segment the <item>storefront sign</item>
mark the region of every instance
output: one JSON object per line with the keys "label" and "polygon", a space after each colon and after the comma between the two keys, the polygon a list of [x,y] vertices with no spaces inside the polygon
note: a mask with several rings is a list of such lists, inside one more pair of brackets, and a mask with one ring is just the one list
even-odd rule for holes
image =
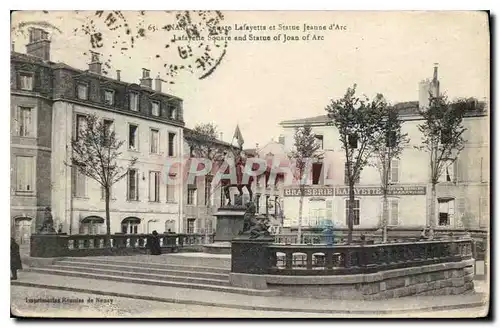
{"label": "storefront sign", "polygon": [[[334,194],[334,188],[332,187],[305,187],[304,190],[304,196],[333,196]],[[285,188],[284,191],[284,196],[287,197],[297,197],[301,196],[301,189],[299,188]]]}
{"label": "storefront sign", "polygon": [[[311,187],[309,186],[304,188],[304,196],[349,196],[349,187],[339,187],[335,188],[331,187]],[[426,186],[390,186],[388,193],[390,195],[426,195]],[[379,196],[383,194],[381,187],[354,187],[354,194],[357,196]],[[301,196],[301,192],[300,188],[284,188],[284,197],[297,197]]]}

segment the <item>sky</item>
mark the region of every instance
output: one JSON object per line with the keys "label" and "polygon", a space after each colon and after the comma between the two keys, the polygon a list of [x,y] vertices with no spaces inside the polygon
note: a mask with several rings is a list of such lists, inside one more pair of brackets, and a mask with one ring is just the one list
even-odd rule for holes
{"label": "sky", "polygon": [[[226,52],[220,63],[208,77],[199,79],[206,71],[195,69],[193,73],[184,72],[174,77],[167,76],[169,65],[195,65],[193,59],[182,60],[175,46],[188,44],[182,41],[169,42],[175,32],[162,30],[162,26],[174,22],[175,13],[162,11],[146,12],[142,15],[138,12],[122,12],[131,30],[131,36],[143,27],[145,36],[136,38],[133,49],[123,26],[110,32],[105,20],[109,11],[98,17],[92,12],[15,12],[12,16],[12,37],[16,51],[24,52],[28,33],[20,33],[42,22],[51,35],[51,61],[63,62],[81,69],[87,69],[90,56],[88,51],[91,47],[90,37],[83,31],[82,26],[92,26],[103,35],[103,47],[98,49],[104,59],[110,63],[109,76],[115,78],[118,68],[124,81],[138,83],[142,68],[151,69],[151,74],[176,83],[163,85],[163,91],[181,97],[184,102],[184,118],[187,127],[209,122],[216,124],[225,141],[230,142],[238,123],[245,141],[244,148],[254,148],[257,142],[261,147],[280,134],[279,121],[326,114],[325,108],[332,100],[342,97],[348,87],[355,83],[359,92],[371,97],[381,92],[390,103],[418,100],[418,83],[423,79],[432,77],[434,63],[439,63],[440,88],[451,98],[464,97],[489,98],[489,39],[487,15],[477,12],[371,12],[305,11],[301,12],[257,11],[252,12],[234,11],[223,12],[224,18],[220,23],[233,29],[228,33],[233,39],[227,43]],[[249,34],[274,37],[282,33],[299,37],[299,41],[249,41]],[[327,26],[326,31],[302,31],[304,23],[308,25]],[[245,24],[252,26],[266,26],[266,30],[235,30]],[[278,31],[279,24],[298,26],[301,30]],[[219,48],[212,47],[214,58],[222,53],[222,41],[218,41]],[[301,40],[308,34],[323,37],[323,40]],[[235,41],[233,37],[247,35],[247,41]],[[328,30],[330,24],[339,29]],[[276,26],[276,30],[268,30],[271,25]],[[207,17],[216,17],[213,12]]]}

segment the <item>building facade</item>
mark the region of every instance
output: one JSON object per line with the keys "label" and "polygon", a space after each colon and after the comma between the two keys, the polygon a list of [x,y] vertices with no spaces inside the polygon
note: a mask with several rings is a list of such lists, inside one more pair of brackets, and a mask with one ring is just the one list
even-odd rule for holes
{"label": "building facade", "polygon": [[[446,168],[437,187],[436,216],[436,226],[455,228],[484,228],[488,227],[489,209],[489,118],[487,108],[468,111],[462,123],[466,129],[464,137],[466,143],[456,162]],[[402,132],[407,133],[410,140],[399,160],[394,160],[391,166],[388,224],[420,227],[430,224],[429,220],[431,203],[430,162],[428,153],[418,150],[414,146],[421,145],[422,136],[417,126],[423,122],[417,110],[428,106],[428,93],[439,94],[439,83],[436,66],[434,73],[434,79],[420,82],[419,101],[395,104],[403,121]],[[332,220],[335,227],[347,227],[348,186],[345,176],[345,156],[335,127],[326,125],[330,120],[325,115],[308,118],[281,122],[285,147],[288,152],[293,148],[295,128],[310,124],[320,144],[324,157],[321,163],[313,164],[309,180],[305,191],[302,226],[313,227],[320,225],[323,220]],[[382,221],[382,198],[380,174],[376,167],[367,166],[362,171],[355,187],[354,228],[372,228],[379,227]],[[284,193],[285,227],[294,227],[298,226],[299,201],[300,193],[297,186],[285,186]]]}
{"label": "building facade", "polygon": [[11,153],[10,165],[11,169],[11,190],[10,194],[11,212],[11,235],[21,244],[28,243],[31,233],[37,229],[43,222],[45,209],[51,205],[50,180],[45,177],[50,176],[51,142],[52,133],[50,127],[52,123],[52,70],[48,55],[39,50],[50,45],[47,35],[39,31],[30,35],[30,42],[27,46],[27,55],[11,51],[11,92],[10,103],[11,131],[10,135]]}
{"label": "building facade", "polygon": [[[95,115],[100,118],[114,130],[118,139],[124,141],[118,164],[125,167],[132,157],[136,157],[137,161],[124,178],[112,186],[110,208],[111,233],[143,233],[171,231],[180,231],[182,227],[182,188],[181,184],[171,185],[166,183],[166,161],[183,158],[183,131],[184,125],[182,99],[162,92],[162,82],[160,78],[151,79],[149,70],[144,69],[139,83],[128,83],[120,80],[120,71],[114,79],[102,75],[98,54],[92,53],[88,70],[81,70],[62,63],[49,62],[50,44],[47,33],[39,29],[32,29],[31,42],[37,46],[27,47],[27,55],[14,53],[11,78],[12,97],[11,108],[13,118],[21,117],[22,129],[13,123],[12,142],[12,184],[17,189],[12,191],[13,221],[20,217],[41,217],[39,213],[49,206],[57,229],[70,234],[106,233],[104,193],[99,184],[68,166],[71,156],[71,141],[78,137],[78,130],[84,128],[87,115]],[[28,58],[42,64],[31,64],[34,79],[32,91],[18,90],[25,74],[31,71],[25,67],[18,69],[18,58]],[[29,137],[23,136],[26,122],[30,122],[32,133]],[[22,110],[32,108],[30,121]],[[25,156],[33,158],[29,167],[25,160]],[[170,174],[182,175],[182,168]],[[25,183],[27,179],[34,182]]]}

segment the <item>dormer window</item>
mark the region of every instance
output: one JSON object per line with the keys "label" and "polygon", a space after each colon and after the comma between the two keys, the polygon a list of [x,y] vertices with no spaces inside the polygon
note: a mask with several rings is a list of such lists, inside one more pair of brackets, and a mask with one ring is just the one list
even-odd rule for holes
{"label": "dormer window", "polygon": [[168,118],[171,119],[175,119],[176,113],[176,105],[174,104],[169,104],[168,113]]}
{"label": "dormer window", "polygon": [[114,105],[114,91],[112,90],[105,90],[104,93],[104,101],[106,105]]}
{"label": "dormer window", "polygon": [[156,101],[153,101],[152,104],[152,111],[151,111],[153,116],[159,116],[160,114],[160,103]]}
{"label": "dormer window", "polygon": [[129,95],[129,109],[135,111],[137,111],[139,107],[139,94],[135,92],[130,92]]}
{"label": "dormer window", "polygon": [[26,73],[22,72],[19,76],[20,82],[20,89],[30,91],[34,90],[33,89],[33,74],[31,73]]}
{"label": "dormer window", "polygon": [[83,83],[79,83],[77,87],[77,95],[78,99],[85,100],[89,99],[88,98],[88,85]]}

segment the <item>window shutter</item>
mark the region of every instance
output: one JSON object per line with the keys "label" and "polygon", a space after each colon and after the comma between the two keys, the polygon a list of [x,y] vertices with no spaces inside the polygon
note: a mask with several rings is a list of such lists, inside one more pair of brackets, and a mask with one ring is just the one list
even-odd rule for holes
{"label": "window shutter", "polygon": [[149,172],[149,201],[154,201],[155,183],[155,176],[154,172]]}
{"label": "window shutter", "polygon": [[397,160],[392,160],[391,165],[391,175],[390,182],[394,183],[398,183],[399,181],[399,161]]}

